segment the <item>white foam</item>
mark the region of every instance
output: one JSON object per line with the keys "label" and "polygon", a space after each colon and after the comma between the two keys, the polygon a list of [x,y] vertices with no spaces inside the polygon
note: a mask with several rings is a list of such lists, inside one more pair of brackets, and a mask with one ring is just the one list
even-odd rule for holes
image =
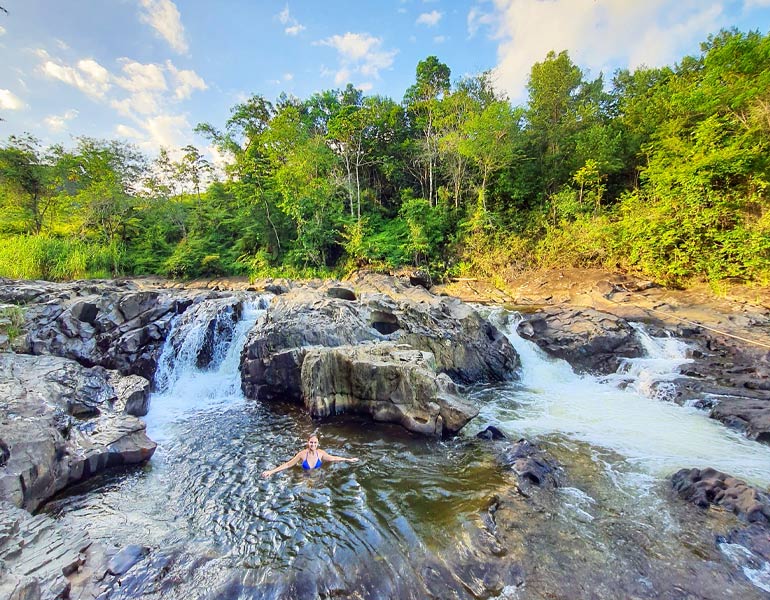
{"label": "white foam", "polygon": [[511,435],[533,437],[556,434],[611,450],[623,456],[633,471],[663,478],[684,467],[713,467],[763,487],[770,484],[770,447],[750,440],[710,418],[698,409],[680,406],[645,394],[650,385],[638,383],[642,375],[650,382],[669,381],[677,376],[675,368],[685,360],[685,346],[678,340],[641,337],[647,352],[653,354],[639,361],[646,366],[623,369],[621,386],[618,379],[577,375],[566,361],[549,358],[537,345],[520,337],[515,330],[520,318],[502,311],[491,315],[519,353],[522,363],[520,383],[514,384],[509,393],[502,393],[482,407],[482,414],[489,421],[496,422]]}

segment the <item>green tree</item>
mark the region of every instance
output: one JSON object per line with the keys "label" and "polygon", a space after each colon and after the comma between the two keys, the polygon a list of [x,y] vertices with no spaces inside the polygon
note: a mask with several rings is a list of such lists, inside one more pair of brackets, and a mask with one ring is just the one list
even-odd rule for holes
{"label": "green tree", "polygon": [[27,135],[22,137],[10,136],[7,143],[0,147],[0,193],[2,193],[2,205],[7,228],[14,231],[38,234],[42,231],[46,220],[57,199],[52,182],[53,176],[51,164],[41,149],[39,140],[31,136]]}
{"label": "green tree", "polygon": [[407,90],[404,99],[408,112],[413,120],[414,127],[422,133],[422,143],[412,159],[423,174],[421,184],[429,202],[433,205],[436,188],[436,163],[438,155],[438,145],[439,133],[436,126],[436,117],[440,100],[450,91],[450,79],[451,71],[447,65],[439,61],[436,56],[430,56],[419,62],[416,69],[416,83]]}

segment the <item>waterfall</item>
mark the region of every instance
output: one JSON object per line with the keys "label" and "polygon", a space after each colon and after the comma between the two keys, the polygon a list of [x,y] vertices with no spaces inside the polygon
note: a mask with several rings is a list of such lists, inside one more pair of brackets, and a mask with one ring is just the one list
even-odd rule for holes
{"label": "waterfall", "polygon": [[750,440],[710,418],[703,411],[665,401],[664,384],[678,375],[676,367],[686,362],[686,346],[673,338],[655,338],[646,333],[640,325],[634,325],[646,349],[646,357],[628,360],[617,375],[603,378],[576,374],[566,361],[549,357],[535,344],[520,337],[515,328],[522,317],[498,309],[489,316],[509,339],[521,357],[521,381],[508,384],[493,394],[482,392],[486,399],[480,415],[488,422],[496,422],[512,436],[536,437],[557,434],[617,453],[625,462],[623,468],[644,477],[663,478],[682,468],[713,467],[763,487],[770,485],[770,447]]}
{"label": "waterfall", "polygon": [[[190,309],[175,321],[163,347],[155,379],[156,392],[151,395],[149,412],[146,418],[148,435],[156,441],[161,442],[168,437],[168,429],[179,418],[219,405],[223,407],[243,400],[240,383],[240,355],[247,336],[259,317],[264,313],[267,305],[266,299],[260,298],[255,301],[234,302],[230,298],[227,305],[222,305],[222,300],[206,300]],[[210,359],[201,367],[201,353],[205,350]],[[240,309],[240,319],[234,320],[233,313],[236,308]]]}

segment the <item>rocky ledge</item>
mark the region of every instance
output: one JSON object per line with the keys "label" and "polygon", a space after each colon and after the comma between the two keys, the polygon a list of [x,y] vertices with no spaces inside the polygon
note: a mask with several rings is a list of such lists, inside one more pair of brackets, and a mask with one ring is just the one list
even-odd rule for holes
{"label": "rocky ledge", "polygon": [[119,371],[123,374],[136,374],[152,379],[163,342],[174,317],[183,312],[191,305],[204,299],[221,297],[217,292],[196,290],[155,290],[141,289],[135,283],[128,281],[94,281],[57,284],[38,281],[14,281],[0,278],[0,303],[24,307],[25,333],[13,346],[20,353],[40,355],[49,354],[73,359],[86,366],[98,365]]}
{"label": "rocky ledge", "polygon": [[242,386],[247,397],[263,400],[287,400],[305,403],[316,417],[349,412],[371,414],[375,419],[396,422],[413,431],[433,434],[454,433],[477,413],[458,398],[452,382],[459,384],[514,379],[519,362],[518,356],[506,337],[471,307],[457,300],[433,296],[422,290],[419,301],[400,295],[390,296],[380,293],[358,293],[351,288],[332,283],[318,288],[305,287],[292,289],[274,299],[264,317],[259,320],[249,335],[242,357]]}
{"label": "rocky ledge", "polygon": [[143,462],[152,456],[156,446],[146,435],[144,422],[125,411],[141,411],[146,405],[149,382],[137,376],[127,378],[99,367],[86,368],[71,359],[49,356],[34,356],[2,353],[0,357],[0,420],[1,428],[0,498],[31,511],[36,509],[42,502],[67,486],[114,466]]}

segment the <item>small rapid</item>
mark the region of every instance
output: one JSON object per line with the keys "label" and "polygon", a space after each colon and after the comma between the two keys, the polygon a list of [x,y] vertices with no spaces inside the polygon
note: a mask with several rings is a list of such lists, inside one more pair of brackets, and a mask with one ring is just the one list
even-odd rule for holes
{"label": "small rapid", "polygon": [[666,400],[665,384],[675,377],[679,366],[687,362],[685,344],[673,338],[653,338],[639,324],[635,325],[646,350],[645,357],[627,360],[621,370],[610,378],[576,374],[566,361],[550,358],[535,344],[520,337],[515,330],[520,317],[516,314],[497,310],[489,316],[507,336],[522,358],[521,380],[493,389],[485,388],[474,395],[483,402],[481,422],[497,422],[512,435],[531,438],[557,435],[619,454],[624,469],[661,479],[682,468],[713,467],[744,479],[763,488],[770,485],[770,447],[757,443],[711,419],[703,411],[690,407],[683,407]]}

